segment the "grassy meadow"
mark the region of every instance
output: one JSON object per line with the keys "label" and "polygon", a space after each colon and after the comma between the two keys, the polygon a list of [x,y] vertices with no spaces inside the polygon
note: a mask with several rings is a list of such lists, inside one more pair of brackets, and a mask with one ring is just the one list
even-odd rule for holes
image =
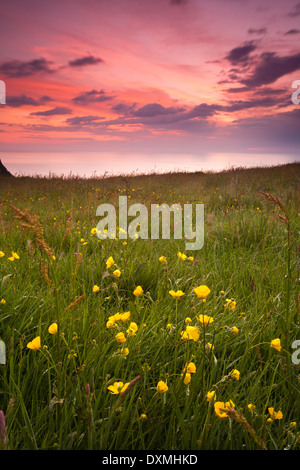
{"label": "grassy meadow", "polygon": [[[155,174],[85,179],[76,177],[33,177],[1,178],[0,183],[0,378],[0,448],[14,450],[293,450],[300,449],[300,343],[298,295],[299,275],[299,163],[269,168],[231,169],[218,173],[212,172]],[[108,238],[100,241],[95,232],[99,218],[95,215],[98,204],[109,203],[118,208],[119,195],[128,196],[128,204],[141,203],[148,207],[152,204],[205,204],[204,245],[199,251],[185,251],[185,239],[153,240]]]}

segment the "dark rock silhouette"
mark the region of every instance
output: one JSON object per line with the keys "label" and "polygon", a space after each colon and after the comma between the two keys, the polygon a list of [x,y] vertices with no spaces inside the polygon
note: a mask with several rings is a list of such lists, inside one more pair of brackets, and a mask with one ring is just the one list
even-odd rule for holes
{"label": "dark rock silhouette", "polygon": [[1,158],[0,161],[0,177],[4,176],[5,177],[13,177],[13,176],[6,168],[2,163]]}

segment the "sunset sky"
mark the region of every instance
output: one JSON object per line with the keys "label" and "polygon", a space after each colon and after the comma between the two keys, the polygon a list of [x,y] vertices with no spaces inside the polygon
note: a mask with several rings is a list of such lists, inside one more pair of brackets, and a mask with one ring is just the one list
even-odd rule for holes
{"label": "sunset sky", "polygon": [[300,104],[292,103],[293,81],[300,80],[300,2],[296,0],[209,0],[59,0],[10,0],[1,4],[0,27],[0,79],[6,84],[6,104],[0,104],[0,159],[13,174],[28,174],[69,173],[89,175],[93,173],[145,171],[220,169],[231,166],[254,166],[299,161],[300,137]]}

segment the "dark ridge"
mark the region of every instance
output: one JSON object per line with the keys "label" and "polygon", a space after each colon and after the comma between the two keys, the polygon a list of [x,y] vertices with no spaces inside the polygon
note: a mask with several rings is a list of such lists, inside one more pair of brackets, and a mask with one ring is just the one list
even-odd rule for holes
{"label": "dark ridge", "polygon": [[4,176],[5,177],[13,177],[13,176],[6,168],[3,164],[0,158],[0,177]]}

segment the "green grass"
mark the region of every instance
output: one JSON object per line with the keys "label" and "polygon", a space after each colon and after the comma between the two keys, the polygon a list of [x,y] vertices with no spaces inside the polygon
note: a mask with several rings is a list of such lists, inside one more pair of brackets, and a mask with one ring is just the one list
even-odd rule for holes
{"label": "green grass", "polygon": [[[218,173],[178,173],[128,176],[99,179],[22,177],[0,179],[0,250],[5,254],[0,259],[0,307],[0,338],[6,345],[6,364],[0,364],[0,408],[5,416],[8,440],[0,440],[0,446],[13,450],[67,449],[136,450],[266,449],[270,450],[299,449],[300,400],[299,395],[299,365],[292,362],[292,342],[299,339],[298,279],[299,275],[298,255],[299,163],[269,168],[233,169]],[[184,240],[126,240],[100,240],[90,232],[97,224],[96,210],[99,204],[109,202],[117,207],[119,195],[129,195],[128,204],[201,203],[205,204],[205,240],[202,250],[186,252]],[[43,229],[44,248],[37,240],[36,227],[24,226],[24,219],[16,218],[14,207],[36,217]],[[229,417],[221,418],[215,413],[213,401],[208,402],[206,396],[213,389],[218,401],[235,403]],[[183,340],[181,336],[187,316],[200,331],[199,341]],[[111,395],[107,387],[118,381],[127,383],[137,378],[128,394]],[[129,322],[117,321],[115,329],[107,328],[108,316],[127,311],[131,313]],[[184,385],[182,373],[186,363],[191,361],[197,366],[189,384]],[[211,290],[204,304],[192,290],[199,285],[207,285]],[[215,320],[204,329],[196,318],[202,312]],[[282,200],[284,211],[260,193],[269,193]],[[35,351],[26,346],[37,336],[41,336],[41,348]],[[268,420],[270,407],[282,412],[282,419]],[[167,383],[168,391],[162,395],[155,389],[160,379]],[[136,334],[130,337],[126,331],[131,321],[139,325]],[[128,340],[122,344],[116,343],[115,334],[122,330]],[[169,293],[170,289],[183,291],[185,295],[176,301]],[[236,309],[230,310],[224,306],[228,297],[236,300]],[[59,326],[58,334],[50,335],[47,328],[55,321]],[[280,337],[281,351],[270,348],[270,341]],[[139,284],[145,292],[141,297],[134,297],[133,291]],[[178,251],[194,257],[194,261],[179,259]],[[229,374],[235,368],[241,373],[238,381]],[[106,259],[113,257],[115,264],[106,270]],[[126,346],[130,350],[128,356],[121,356],[120,349]],[[122,271],[119,279],[112,274],[116,266]],[[168,258],[165,266],[158,261],[161,254]],[[14,251],[21,259],[8,260]],[[215,347],[212,351],[204,347],[207,341]],[[249,402],[256,406],[254,413],[248,410]],[[233,326],[239,329],[238,335],[231,331]],[[99,285],[99,292],[92,291],[94,285]]]}

